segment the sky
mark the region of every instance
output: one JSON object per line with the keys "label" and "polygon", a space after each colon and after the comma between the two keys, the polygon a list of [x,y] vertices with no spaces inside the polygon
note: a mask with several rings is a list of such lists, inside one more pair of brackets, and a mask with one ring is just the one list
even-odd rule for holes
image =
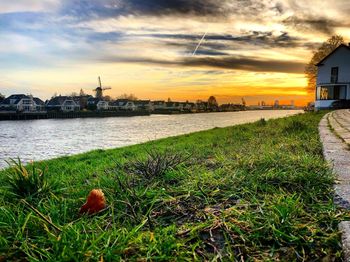
{"label": "sky", "polygon": [[126,93],[132,93],[141,99],[204,100],[213,95],[222,103],[238,103],[243,96],[249,104],[257,104],[259,100],[271,103],[276,99],[287,103],[293,99],[298,105],[313,100],[313,95],[307,93],[305,88],[307,81],[304,74],[304,66],[310,59],[313,51],[333,34],[342,34],[346,40],[350,38],[348,16],[350,5],[348,0],[323,1],[319,0],[167,0],[0,0],[0,93],[7,95],[15,93],[30,93],[45,100],[55,93],[65,95],[83,89],[86,93],[93,94],[93,90],[97,85],[97,77],[101,76],[103,85],[111,87],[105,94],[114,97]]}

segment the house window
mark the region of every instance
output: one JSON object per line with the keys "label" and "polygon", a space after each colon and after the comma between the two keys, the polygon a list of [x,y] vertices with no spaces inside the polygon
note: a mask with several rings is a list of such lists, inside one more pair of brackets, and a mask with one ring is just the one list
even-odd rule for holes
{"label": "house window", "polygon": [[347,86],[345,85],[335,85],[333,86],[323,86],[317,87],[317,100],[335,100],[346,99],[346,90]]}
{"label": "house window", "polygon": [[338,81],[338,67],[332,67],[331,70],[331,83],[337,83]]}
{"label": "house window", "polygon": [[328,100],[329,98],[329,89],[326,87],[321,87],[320,90],[320,100]]}

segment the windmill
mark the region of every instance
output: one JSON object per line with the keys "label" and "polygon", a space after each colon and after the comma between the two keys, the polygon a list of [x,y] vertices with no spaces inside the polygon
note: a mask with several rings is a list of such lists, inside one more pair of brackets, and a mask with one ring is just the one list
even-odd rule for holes
{"label": "windmill", "polygon": [[108,90],[112,89],[110,88],[112,87],[102,87],[100,75],[98,78],[99,86],[95,89],[92,90],[96,92],[96,93],[95,97],[99,99],[102,99],[103,97],[103,91]]}

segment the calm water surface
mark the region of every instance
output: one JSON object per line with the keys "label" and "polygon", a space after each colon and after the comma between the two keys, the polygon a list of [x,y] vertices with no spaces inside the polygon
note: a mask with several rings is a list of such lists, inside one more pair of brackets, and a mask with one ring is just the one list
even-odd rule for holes
{"label": "calm water surface", "polygon": [[102,149],[120,147],[139,143],[161,138],[194,132],[209,129],[216,127],[224,127],[244,123],[256,121],[263,117],[266,119],[275,118],[297,114],[303,112],[300,110],[283,110],[279,111],[252,111],[220,113],[212,113],[177,115],[156,115],[124,118],[120,117],[108,118],[66,119],[35,120],[29,121],[0,121],[0,168],[6,167],[5,159],[19,157],[25,162],[32,160],[40,160],[52,158],[60,156],[80,153],[95,149]]}

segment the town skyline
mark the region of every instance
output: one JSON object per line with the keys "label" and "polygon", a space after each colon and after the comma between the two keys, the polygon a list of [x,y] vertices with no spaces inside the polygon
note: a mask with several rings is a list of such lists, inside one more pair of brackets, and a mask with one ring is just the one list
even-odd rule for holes
{"label": "town skyline", "polygon": [[[14,93],[32,93],[45,99],[50,98],[55,92],[63,94],[78,92],[82,88],[88,94],[93,94],[97,76],[101,75],[104,84],[113,88],[106,93],[114,98],[123,93],[132,93],[141,99],[162,100],[171,99],[180,101],[202,99],[214,95],[220,103],[238,103],[243,96],[249,105],[263,100],[269,103],[279,99],[282,103],[294,100],[297,106],[314,100],[314,95],[306,91],[307,81],[303,69],[312,56],[312,52],[332,34],[340,34],[349,40],[350,32],[344,19],[350,6],[345,0],[332,3],[314,0],[301,4],[296,1],[233,1],[227,0],[218,2],[210,0],[200,1],[148,1],[146,5],[143,1],[105,0],[96,1],[32,0],[9,2],[0,0],[0,34],[4,42],[0,49],[0,66],[2,73],[0,92],[7,96]],[[321,7],[315,11],[314,6]]]}

